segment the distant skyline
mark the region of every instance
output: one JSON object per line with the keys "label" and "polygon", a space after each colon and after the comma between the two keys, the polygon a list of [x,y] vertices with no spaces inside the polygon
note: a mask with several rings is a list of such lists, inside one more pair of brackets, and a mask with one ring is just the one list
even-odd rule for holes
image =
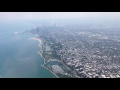
{"label": "distant skyline", "polygon": [[65,19],[72,18],[78,18],[80,19],[89,18],[87,19],[92,18],[94,19],[99,18],[97,19],[101,18],[106,19],[111,19],[120,20],[120,12],[0,12],[0,20],[6,21],[10,21],[13,20],[11,21],[18,20],[30,20],[45,19],[63,19],[67,18]]}

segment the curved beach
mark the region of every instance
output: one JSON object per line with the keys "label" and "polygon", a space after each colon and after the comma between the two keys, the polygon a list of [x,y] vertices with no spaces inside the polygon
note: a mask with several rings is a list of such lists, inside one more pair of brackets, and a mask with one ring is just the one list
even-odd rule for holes
{"label": "curved beach", "polygon": [[46,67],[43,65],[46,64],[45,59],[42,55],[43,49],[42,44],[43,46],[42,40],[39,38],[29,38],[29,40],[32,39],[33,40],[37,40],[39,43],[38,47],[39,46],[40,47],[40,51],[38,51],[38,54],[43,58],[44,62],[44,64],[40,66],[42,67],[49,71],[57,78],[59,78],[54,72],[50,70]]}

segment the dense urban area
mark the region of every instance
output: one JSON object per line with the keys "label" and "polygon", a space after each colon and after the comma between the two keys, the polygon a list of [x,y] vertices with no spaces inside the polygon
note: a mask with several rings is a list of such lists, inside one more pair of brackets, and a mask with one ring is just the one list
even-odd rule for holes
{"label": "dense urban area", "polygon": [[[43,44],[43,50],[42,54],[45,59],[45,62],[48,63],[50,62],[50,59],[55,59],[60,62],[63,66],[61,67],[65,67],[65,71],[61,68],[57,66],[54,65],[50,66],[50,64],[47,66],[46,67],[60,77],[69,77],[88,78],[119,78],[120,76],[120,25],[116,22],[117,23],[107,22],[103,23],[103,22],[78,22],[74,23],[62,24],[53,23],[49,25],[42,25],[42,24],[37,27],[30,30],[27,30],[25,31],[33,34],[37,34],[39,36],[36,38],[40,38],[42,40]],[[53,70],[53,68],[60,69],[58,70]],[[65,74],[60,74],[60,73],[64,73]]]}

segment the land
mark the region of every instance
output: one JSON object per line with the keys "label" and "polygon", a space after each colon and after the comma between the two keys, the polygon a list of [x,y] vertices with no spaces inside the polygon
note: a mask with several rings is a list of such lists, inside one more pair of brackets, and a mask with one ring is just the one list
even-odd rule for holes
{"label": "land", "polygon": [[[42,43],[40,52],[38,53],[43,57],[45,61],[44,66],[45,67],[54,73],[58,77],[62,78],[66,77],[71,78],[120,78],[120,31],[119,33],[120,28],[119,24],[115,24],[107,22],[108,23],[98,22],[93,22],[87,23],[89,22],[84,23],[80,22],[77,22],[73,24],[65,24],[67,23],[60,25],[59,23],[56,27],[56,25],[45,25],[37,27],[34,29],[28,30],[29,33],[36,34],[38,35],[37,39],[41,39]],[[61,70],[55,70],[53,65],[46,65],[50,62],[54,62],[56,61],[51,61],[49,60],[54,59],[59,62],[59,64],[55,64],[57,68],[57,69],[61,69]],[[60,67],[64,67],[63,71],[62,68]]]}

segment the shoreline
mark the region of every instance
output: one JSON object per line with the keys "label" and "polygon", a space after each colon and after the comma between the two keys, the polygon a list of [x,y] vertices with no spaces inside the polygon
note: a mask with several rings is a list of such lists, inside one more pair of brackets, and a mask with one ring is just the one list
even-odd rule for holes
{"label": "shoreline", "polygon": [[39,51],[38,50],[38,54],[43,58],[44,62],[44,64],[46,64],[45,59]]}
{"label": "shoreline", "polygon": [[39,43],[38,47],[39,46],[40,47],[40,51],[38,51],[38,54],[42,57],[44,62],[43,65],[42,65],[40,66],[44,68],[53,74],[56,78],[59,78],[54,72],[50,70],[46,67],[45,68],[44,64],[46,64],[46,60],[45,59],[42,55],[43,50],[42,47],[43,49],[42,44],[43,46],[42,41],[39,37],[39,39],[37,38],[29,38],[29,40],[37,40]]}

